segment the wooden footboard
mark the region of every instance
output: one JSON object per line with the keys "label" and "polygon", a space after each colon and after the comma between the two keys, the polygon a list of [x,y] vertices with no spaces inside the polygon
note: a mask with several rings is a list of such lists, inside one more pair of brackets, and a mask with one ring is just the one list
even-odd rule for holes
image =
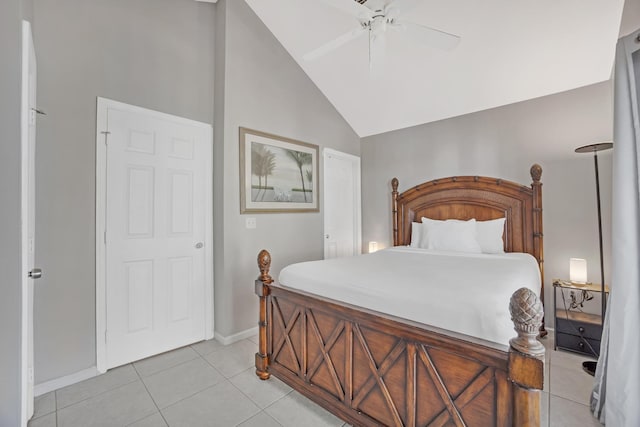
{"label": "wooden footboard", "polygon": [[255,283],[257,294],[260,298],[259,350],[256,356],[256,374],[265,381],[273,374],[296,390],[353,425],[424,426],[510,426],[527,427],[540,426],[540,397],[543,386],[544,348],[535,338],[542,319],[542,306],[536,294],[524,288],[513,294],[510,307],[518,337],[512,339],[508,348],[411,322],[275,285],[269,274],[270,254],[263,250],[258,258],[261,275]]}

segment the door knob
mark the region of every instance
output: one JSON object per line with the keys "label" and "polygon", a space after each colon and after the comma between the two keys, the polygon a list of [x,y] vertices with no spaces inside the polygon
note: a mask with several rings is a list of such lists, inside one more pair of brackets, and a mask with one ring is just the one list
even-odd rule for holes
{"label": "door knob", "polygon": [[330,237],[329,234],[326,234],[325,237],[327,239],[331,238]]}
{"label": "door knob", "polygon": [[39,268],[34,268],[28,273],[28,277],[29,277],[33,279],[38,279],[42,277],[42,270]]}
{"label": "door knob", "polygon": [[195,248],[198,249],[204,248],[202,247],[204,246],[203,242],[199,242],[195,244]]}

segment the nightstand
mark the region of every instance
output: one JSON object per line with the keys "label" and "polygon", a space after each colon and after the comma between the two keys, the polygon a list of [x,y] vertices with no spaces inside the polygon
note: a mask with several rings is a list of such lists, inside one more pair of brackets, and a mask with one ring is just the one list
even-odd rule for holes
{"label": "nightstand", "polygon": [[[573,282],[556,279],[553,282],[554,295],[555,321],[555,340],[554,349],[562,349],[594,357],[598,357],[600,350],[600,344],[602,332],[602,320],[601,315],[586,313],[569,309],[568,303],[563,307],[557,307],[556,299],[559,287],[560,292],[571,291],[581,292],[585,290],[594,293],[601,293],[601,286],[598,284],[580,284]],[[605,294],[609,294],[609,287],[605,285]]]}

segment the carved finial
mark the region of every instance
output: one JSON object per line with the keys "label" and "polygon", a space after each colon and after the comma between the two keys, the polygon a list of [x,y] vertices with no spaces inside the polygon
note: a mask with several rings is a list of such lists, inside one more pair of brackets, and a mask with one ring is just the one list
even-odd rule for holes
{"label": "carved finial", "polygon": [[258,279],[262,281],[265,284],[269,284],[273,282],[273,280],[269,273],[271,262],[271,257],[268,251],[263,249],[260,252],[257,259],[260,272],[261,273]]}
{"label": "carved finial", "polygon": [[535,183],[539,183],[541,179],[542,171],[542,167],[538,164],[533,164],[530,170],[530,173],[532,178]]}
{"label": "carved finial", "polygon": [[397,192],[399,183],[398,179],[394,177],[391,182],[393,191],[396,192]]}
{"label": "carved finial", "polygon": [[511,346],[522,353],[533,356],[539,356],[544,354],[544,346],[536,339],[541,325],[544,313],[542,303],[536,294],[528,288],[521,288],[512,295],[509,306],[512,320],[514,324],[518,337],[511,339],[510,342]]}

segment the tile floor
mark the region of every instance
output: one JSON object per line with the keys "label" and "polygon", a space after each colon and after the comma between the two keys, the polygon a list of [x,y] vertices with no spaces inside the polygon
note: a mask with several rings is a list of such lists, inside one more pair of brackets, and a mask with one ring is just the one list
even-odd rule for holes
{"label": "tile floor", "polygon": [[[175,426],[239,426],[248,427],[293,426],[344,426],[342,421],[302,396],[275,378],[262,382],[255,376],[253,366],[257,338],[252,338],[225,346],[214,340],[199,343],[111,370],[106,374],[36,397],[34,418],[29,422],[29,427],[53,427],[134,426],[138,427]],[[565,352],[553,351],[552,336],[543,340],[548,350],[542,406],[542,427],[597,427],[601,425],[591,415],[587,405],[593,379],[581,370],[581,362],[587,359]]]}

